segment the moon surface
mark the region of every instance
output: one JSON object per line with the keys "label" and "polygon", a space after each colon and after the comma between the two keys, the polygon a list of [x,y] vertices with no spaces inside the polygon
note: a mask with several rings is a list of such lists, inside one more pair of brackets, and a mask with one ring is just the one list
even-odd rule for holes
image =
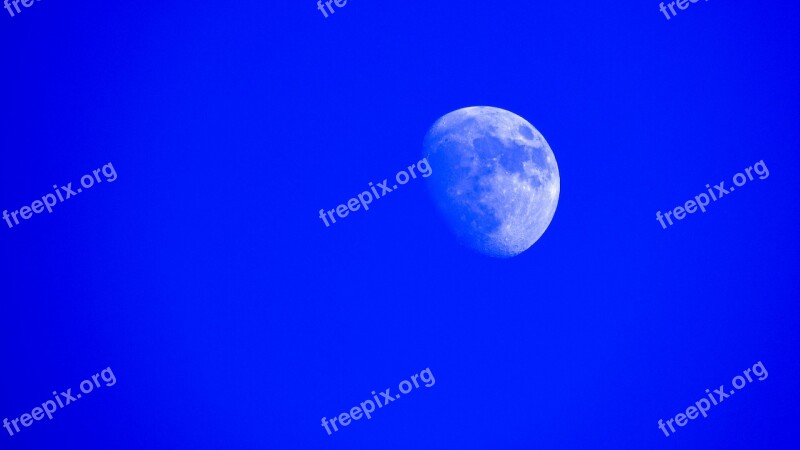
{"label": "moon surface", "polygon": [[506,110],[493,107],[468,107],[448,113],[436,121],[425,136],[424,150],[435,175],[428,178],[430,190],[437,206],[461,243],[479,252],[493,257],[510,258],[527,250],[540,238],[548,227],[555,213],[560,193],[560,177],[554,154],[541,133],[523,118]]}

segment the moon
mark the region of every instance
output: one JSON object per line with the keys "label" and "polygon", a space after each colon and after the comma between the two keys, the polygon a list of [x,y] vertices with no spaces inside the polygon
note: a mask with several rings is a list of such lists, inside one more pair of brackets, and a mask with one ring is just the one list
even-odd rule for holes
{"label": "moon", "polygon": [[511,112],[498,108],[481,106],[460,109],[444,115],[433,124],[424,139],[424,151],[434,175],[428,178],[429,188],[437,207],[461,243],[485,255],[501,258],[514,257],[531,247],[546,231],[555,213],[560,193],[560,176],[555,157],[549,145],[539,131],[523,118]]}

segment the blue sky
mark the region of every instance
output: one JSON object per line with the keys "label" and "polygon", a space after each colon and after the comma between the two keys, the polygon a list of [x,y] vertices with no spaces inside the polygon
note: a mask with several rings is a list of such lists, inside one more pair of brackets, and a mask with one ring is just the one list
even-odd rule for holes
{"label": "blue sky", "polygon": [[[324,448],[787,448],[795,439],[797,380],[797,208],[800,74],[796,4],[709,1],[695,4],[667,22],[655,2],[456,2],[378,3],[353,0],[326,20],[311,2],[189,2],[121,4],[89,0],[78,2],[40,1],[14,17],[0,15],[3,56],[3,162],[0,166],[0,209],[17,209],[111,161],[120,176],[14,228],[0,228],[5,283],[0,328],[5,368],[0,376],[0,418],[16,417],[109,366],[119,381],[12,437],[0,433],[0,446],[11,448]],[[422,139],[433,122],[450,111],[477,104],[505,108],[525,118],[545,136],[558,162],[562,184],[559,204],[550,228],[530,250],[510,260],[490,259],[459,245],[439,216],[423,181],[410,183],[369,209],[327,229],[317,215],[422,158]],[[338,414],[426,368],[436,376],[435,387],[419,390],[329,437],[320,425],[320,417]],[[761,360],[770,374],[667,439],[656,426]],[[663,231],[654,214],[673,208],[762,159],[771,173]]]}

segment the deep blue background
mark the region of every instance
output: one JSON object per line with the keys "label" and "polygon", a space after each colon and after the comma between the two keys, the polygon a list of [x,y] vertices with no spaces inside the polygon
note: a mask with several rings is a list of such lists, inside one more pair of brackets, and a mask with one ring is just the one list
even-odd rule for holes
{"label": "deep blue background", "polygon": [[[2,254],[0,418],[14,418],[110,365],[119,380],[11,438],[0,428],[0,448],[226,449],[665,448],[698,449],[797,448],[798,399],[800,395],[797,206],[800,135],[800,6],[795,2],[701,1],[667,22],[654,1],[578,2],[505,1],[371,2],[355,0],[326,20],[311,0],[284,2],[127,2],[42,0],[13,19],[0,9],[2,140],[0,209],[14,210],[110,161],[118,171],[118,181],[96,187],[13,229],[0,226]],[[420,159],[422,137],[438,116],[473,104],[502,107],[525,117],[545,135],[557,157],[563,190],[552,226],[534,247],[510,261],[487,258],[460,247],[439,218],[420,180],[325,229],[317,210],[332,208]],[[320,417],[336,415],[427,367],[436,375],[436,386],[420,390],[329,437],[320,425]],[[656,426],[760,360],[770,377],[746,389],[667,439]],[[771,176],[747,186],[664,231],[654,213],[671,209],[763,158]]]}

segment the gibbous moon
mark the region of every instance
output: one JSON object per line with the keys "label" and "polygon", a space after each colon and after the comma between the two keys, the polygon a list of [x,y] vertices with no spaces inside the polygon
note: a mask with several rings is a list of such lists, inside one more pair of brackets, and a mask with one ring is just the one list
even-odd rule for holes
{"label": "gibbous moon", "polygon": [[554,216],[560,194],[560,176],[553,152],[541,133],[523,118],[506,110],[492,107],[468,107],[447,114],[436,121],[427,133],[424,142],[424,149],[434,174],[428,181],[431,193],[439,209],[461,243],[477,251],[493,257],[506,258],[516,256],[529,248],[542,236]]}

